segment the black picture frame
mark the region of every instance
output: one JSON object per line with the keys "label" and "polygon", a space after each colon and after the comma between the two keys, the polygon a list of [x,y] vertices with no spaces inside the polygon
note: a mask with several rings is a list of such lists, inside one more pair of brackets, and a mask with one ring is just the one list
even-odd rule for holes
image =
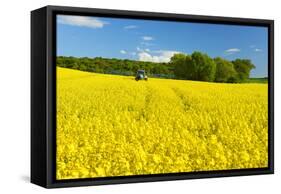
{"label": "black picture frame", "polygon": [[[46,188],[51,188],[81,186],[128,183],[190,179],[250,175],[267,174],[274,174],[274,21],[270,20],[252,19],[225,17],[190,15],[177,14],[116,10],[72,7],[52,6],[47,6],[31,12],[31,182]],[[56,14],[63,14],[93,16],[155,20],[176,21],[218,24],[228,24],[252,26],[263,26],[268,28],[268,93],[269,98],[268,109],[268,157],[269,163],[267,168],[244,169],[232,170],[205,171],[195,172],[130,176],[118,177],[94,178],[63,180],[56,180],[56,100],[56,19]]]}

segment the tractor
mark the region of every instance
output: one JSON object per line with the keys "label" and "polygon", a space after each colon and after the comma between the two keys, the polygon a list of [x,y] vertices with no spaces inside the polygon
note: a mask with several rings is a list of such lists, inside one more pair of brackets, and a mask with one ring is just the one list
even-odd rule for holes
{"label": "tractor", "polygon": [[147,81],[148,79],[147,75],[145,74],[145,70],[138,70],[135,78],[136,81],[143,80]]}

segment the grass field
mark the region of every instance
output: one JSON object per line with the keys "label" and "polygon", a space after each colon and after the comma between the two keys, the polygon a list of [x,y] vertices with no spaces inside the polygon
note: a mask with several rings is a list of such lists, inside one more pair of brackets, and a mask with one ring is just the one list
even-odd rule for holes
{"label": "grass field", "polygon": [[250,78],[246,81],[249,83],[268,83],[268,79],[266,78]]}
{"label": "grass field", "polygon": [[66,179],[96,177],[182,172],[231,169],[267,167],[268,155],[268,124],[268,113],[267,84],[230,84],[161,79],[152,79],[137,82],[131,77],[90,73],[61,68],[57,68],[57,179]]}

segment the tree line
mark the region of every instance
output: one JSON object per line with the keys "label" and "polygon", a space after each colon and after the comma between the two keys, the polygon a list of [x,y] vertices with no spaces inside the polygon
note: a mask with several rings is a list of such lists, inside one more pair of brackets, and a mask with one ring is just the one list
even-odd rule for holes
{"label": "tree line", "polygon": [[247,59],[236,59],[232,61],[227,60],[220,57],[212,58],[206,54],[199,52],[193,52],[191,55],[179,53],[174,55],[171,59],[169,63],[161,63],[138,61],[126,59],[121,59],[111,58],[113,59],[99,57],[93,58],[83,57],[83,58],[59,56],[56,62],[57,66],[92,72],[109,74],[130,75],[135,75],[138,69],[144,69],[149,77],[154,77],[178,79],[195,80],[200,81],[219,82],[238,83],[247,81],[249,79],[250,71],[255,68],[251,61]]}
{"label": "tree line", "polygon": [[171,65],[173,63],[175,76],[180,79],[194,80],[214,82],[224,82],[235,83],[244,82],[249,79],[250,71],[256,67],[252,64],[251,60],[247,59],[236,59],[232,61],[227,60],[220,57],[212,58],[206,54],[199,52],[194,52],[190,55],[180,54],[175,54],[171,59]]}
{"label": "tree line", "polygon": [[127,59],[107,58],[98,57],[92,58],[85,57],[81,58],[72,57],[58,56],[56,62],[58,66],[85,71],[92,72],[108,74],[129,75],[133,76],[136,74],[137,70],[144,69],[148,75],[148,76],[152,77],[175,78],[173,69],[173,65],[168,63],[159,63],[139,61],[131,60]]}

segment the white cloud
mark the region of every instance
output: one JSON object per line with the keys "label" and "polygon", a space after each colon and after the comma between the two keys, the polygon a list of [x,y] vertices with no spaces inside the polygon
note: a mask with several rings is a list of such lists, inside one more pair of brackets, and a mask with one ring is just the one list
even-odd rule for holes
{"label": "white cloud", "polygon": [[233,53],[240,52],[240,49],[236,48],[232,48],[228,49],[224,52],[229,53]]}
{"label": "white cloud", "polygon": [[154,38],[150,36],[143,36],[142,39],[146,41],[154,40]]}
{"label": "white cloud", "polygon": [[146,46],[151,46],[156,45],[154,43],[146,42],[142,42],[139,44]]}
{"label": "white cloud", "polygon": [[120,50],[121,55],[122,54],[126,54],[127,52],[124,50]]}
{"label": "white cloud", "polygon": [[67,25],[83,27],[94,28],[104,28],[102,27],[106,24],[108,24],[108,22],[100,21],[102,20],[93,17],[83,16],[64,16],[60,15],[59,17],[58,15],[58,23]]}
{"label": "white cloud", "polygon": [[257,48],[253,50],[256,52],[262,52],[262,49]]}
{"label": "white cloud", "polygon": [[134,56],[136,55],[136,52],[131,52],[130,54]]}
{"label": "white cloud", "polygon": [[[136,47],[136,50],[139,52],[150,52],[150,49],[148,48],[143,48],[145,49],[138,47]],[[154,50],[154,52],[155,52],[155,51]]]}
{"label": "white cloud", "polygon": [[225,56],[231,55],[237,53],[241,51],[240,49],[236,48],[231,48],[224,51]]}
{"label": "white cloud", "polygon": [[154,51],[152,52],[157,54],[155,55],[153,55],[147,52],[143,51],[139,52],[138,55],[139,58],[137,58],[141,61],[158,62],[162,62],[166,63],[170,62],[171,57],[175,54],[180,53],[177,51],[164,50],[160,50],[158,51]]}
{"label": "white cloud", "polygon": [[138,52],[139,60],[142,61],[153,61],[154,63],[154,59],[153,56],[152,56],[148,53],[144,52],[140,52],[139,54]]}
{"label": "white cloud", "polygon": [[128,30],[133,29],[135,29],[139,27],[135,25],[127,25],[129,26],[125,26],[124,29]]}
{"label": "white cloud", "polygon": [[256,47],[258,46],[254,45],[250,45],[250,48],[254,50],[252,51],[258,52],[262,52],[263,50]]}

